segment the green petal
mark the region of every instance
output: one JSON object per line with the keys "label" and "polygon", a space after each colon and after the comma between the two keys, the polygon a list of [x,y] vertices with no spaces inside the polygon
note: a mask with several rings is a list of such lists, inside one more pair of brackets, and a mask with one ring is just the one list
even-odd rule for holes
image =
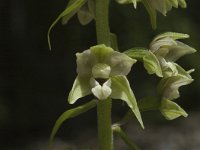
{"label": "green petal", "polygon": [[70,92],[68,97],[68,101],[70,104],[74,104],[78,99],[88,95],[91,94],[90,81],[89,81],[90,79],[89,78],[77,77],[74,82],[73,86]]}
{"label": "green petal", "polygon": [[73,118],[87,111],[96,106],[96,102],[97,104],[96,100],[93,100],[85,104],[80,106],[66,111],[61,115],[60,116],[57,120],[55,124],[51,133],[50,140],[49,138],[50,149],[51,147],[53,143],[52,143],[55,136],[60,127],[63,123],[65,121],[71,118]]}
{"label": "green petal", "polygon": [[64,10],[56,19],[51,25],[49,29],[48,28],[48,33],[47,35],[48,39],[49,49],[51,50],[50,35],[50,33],[52,29],[56,24],[62,17],[66,16],[70,17],[73,13],[74,15],[74,12],[82,6],[84,5],[87,0],[76,0],[76,1]]}
{"label": "green petal", "polygon": [[91,51],[90,50],[86,50],[81,53],[78,53],[76,54],[77,60],[76,59],[77,67],[77,72],[79,76],[92,76],[92,68],[95,63],[96,63],[95,56],[91,54]]}
{"label": "green petal", "polygon": [[112,82],[111,87],[112,91],[111,98],[116,99],[120,99],[126,102],[127,104],[131,109],[135,115],[140,124],[143,129],[144,127],[143,122],[141,116],[137,103],[136,99],[131,88],[127,79],[125,76],[116,76],[111,78],[111,84]]}
{"label": "green petal", "polygon": [[162,100],[160,108],[160,110],[163,116],[168,120],[172,120],[177,118],[181,116],[187,117],[188,115],[179,105],[169,100],[165,99],[163,100]]}
{"label": "green petal", "polygon": [[143,3],[149,15],[151,23],[153,29],[156,29],[157,26],[156,21],[157,15],[156,11],[151,5],[149,0],[142,0]]}
{"label": "green petal", "polygon": [[105,62],[111,67],[111,74],[110,74],[111,76],[120,75],[127,75],[131,70],[132,65],[135,63],[136,63],[137,60],[131,58],[125,54],[114,51],[110,54],[110,55]]}
{"label": "green petal", "polygon": [[185,76],[178,74],[177,76],[173,76],[165,78],[163,78],[160,82],[158,86],[158,89],[159,93],[162,97],[163,98],[171,100],[178,98],[180,95],[179,96],[179,91],[178,91],[181,86],[189,84],[194,80],[190,78],[189,78],[186,76]]}
{"label": "green petal", "polygon": [[174,45],[170,47],[169,48],[169,52],[165,57],[166,60],[169,61],[175,62],[177,60],[181,57],[188,54],[191,54],[197,51],[193,48],[181,42],[177,41],[176,40],[177,44],[178,45]]}
{"label": "green petal", "polygon": [[163,52],[165,55],[167,50],[168,52],[168,48],[173,45],[176,45],[177,44],[176,41],[169,37],[165,37],[165,38],[160,39],[156,41],[151,42],[150,45],[150,50],[154,53],[156,53],[156,55],[161,55]]}
{"label": "green petal", "polygon": [[153,53],[148,50],[144,48],[135,48],[131,49],[127,51],[125,51],[125,55],[126,54],[130,57],[134,59],[136,59],[140,61],[143,61],[145,69],[146,69],[149,74],[154,74],[154,72],[157,76],[162,77],[162,72],[160,64],[157,58]]}

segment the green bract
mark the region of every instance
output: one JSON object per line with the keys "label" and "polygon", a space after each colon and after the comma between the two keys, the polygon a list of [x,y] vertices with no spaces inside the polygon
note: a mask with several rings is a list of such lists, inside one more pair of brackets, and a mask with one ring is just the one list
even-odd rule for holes
{"label": "green bract", "polygon": [[182,39],[190,37],[186,34],[176,33],[168,32],[159,35],[154,38],[150,45],[150,51],[154,53],[158,59],[161,65],[162,70],[163,72],[163,76],[166,77],[175,75],[179,74],[177,67],[181,68],[176,64],[177,63],[173,63],[181,57],[187,54],[190,54],[195,52],[197,51],[193,48],[179,41],[176,40],[178,39]]}
{"label": "green bract", "polygon": [[71,104],[75,103],[78,99],[87,95],[92,94],[100,100],[105,100],[109,98],[118,99],[125,101],[135,114],[138,120],[143,128],[143,125],[140,113],[137,104],[135,97],[132,91],[126,76],[130,71],[132,66],[137,60],[133,59],[122,53],[115,51],[111,48],[104,45],[98,45],[90,48],[91,49],[86,50],[81,53],[76,53],[77,59],[77,71],[78,75],[70,92],[68,99],[69,103]]}

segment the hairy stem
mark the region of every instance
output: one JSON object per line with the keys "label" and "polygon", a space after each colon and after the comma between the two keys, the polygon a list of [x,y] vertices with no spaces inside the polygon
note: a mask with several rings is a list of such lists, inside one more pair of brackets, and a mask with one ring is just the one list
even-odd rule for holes
{"label": "hairy stem", "polygon": [[[113,137],[112,128],[111,113],[112,103],[111,99],[107,99],[105,100],[99,100],[97,107],[98,123],[98,132],[99,146],[99,150],[113,150]],[[96,0],[96,28],[97,40],[98,44],[104,44],[107,46],[111,46],[110,36],[109,21],[109,0]]]}
{"label": "hairy stem", "polygon": [[111,46],[110,36],[109,21],[109,0],[96,0],[96,28],[97,40],[98,44],[105,44],[107,46]]}
{"label": "hairy stem", "polygon": [[111,99],[108,99],[104,100],[100,100],[97,107],[98,121],[98,130],[99,146],[99,150],[113,150],[113,136],[111,122],[111,108],[112,102],[111,104]]}

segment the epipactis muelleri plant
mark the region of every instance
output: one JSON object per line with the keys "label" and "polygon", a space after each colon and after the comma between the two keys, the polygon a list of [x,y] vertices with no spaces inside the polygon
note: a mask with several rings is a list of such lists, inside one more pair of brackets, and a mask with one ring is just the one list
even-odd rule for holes
{"label": "epipactis muelleri plant", "polygon": [[[179,88],[184,85],[190,84],[193,80],[190,74],[195,70],[193,69],[187,71],[175,62],[182,56],[193,53],[197,50],[179,41],[181,39],[189,38],[189,35],[180,33],[170,32],[166,32],[158,35],[153,39],[148,48],[131,48],[123,52],[119,52],[118,48],[116,35],[110,32],[109,27],[109,21],[108,16],[110,0],[69,0],[68,4],[66,8],[51,25],[48,32],[48,39],[50,50],[51,48],[49,35],[51,30],[61,18],[63,24],[66,24],[76,13],[81,24],[86,25],[94,19],[96,23],[97,39],[98,43],[88,49],[76,54],[77,76],[68,97],[68,103],[73,104],[79,99],[88,95],[92,94],[95,98],[87,103],[70,110],[65,111],[58,119],[55,124],[50,137],[50,145],[51,145],[55,135],[62,124],[66,120],[77,116],[96,106],[97,106],[97,111],[99,146],[99,150],[113,150],[113,132],[120,136],[129,147],[131,149],[139,149],[137,145],[134,144],[122,129],[121,126],[129,121],[134,115],[137,119],[143,129],[144,127],[141,115],[141,111],[159,110],[166,119],[171,120],[181,116],[187,117],[188,114],[177,104],[173,101],[180,97]],[[161,79],[160,80],[157,86],[157,96],[151,96],[145,97],[138,101],[136,99],[126,76],[128,75],[132,67],[137,61],[142,62],[148,74],[154,74]],[[153,28],[156,28],[156,17],[157,11],[161,13],[165,16],[173,7],[176,8],[179,6],[186,8],[186,4],[185,0],[115,0],[120,4],[128,4],[132,3],[136,10],[138,2],[143,4],[150,16],[151,23]],[[112,99],[118,99],[124,101],[130,109],[122,120],[116,123],[112,123],[111,118]]]}

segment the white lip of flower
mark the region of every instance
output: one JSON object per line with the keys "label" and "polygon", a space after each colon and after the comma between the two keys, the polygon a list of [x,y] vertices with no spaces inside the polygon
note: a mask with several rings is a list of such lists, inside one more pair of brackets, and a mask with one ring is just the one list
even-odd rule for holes
{"label": "white lip of flower", "polygon": [[[84,52],[76,54],[77,58],[77,72],[79,77],[84,77],[88,78],[91,89],[92,94],[95,96],[99,99],[106,99],[110,96],[112,92],[111,85],[111,81],[109,78],[113,76],[124,76],[126,75],[130,72],[132,65],[137,61],[133,59],[122,53],[117,52],[110,48],[111,47],[107,47],[104,45],[97,45],[99,46],[94,46],[89,49],[90,50],[85,50]],[[94,79],[101,79],[105,80],[105,82],[101,84],[96,80]]]}
{"label": "white lip of flower", "polygon": [[91,90],[94,95],[95,96],[100,100],[104,100],[106,99],[111,95],[112,91],[110,87],[111,85],[111,81],[110,79],[103,83],[103,85],[100,85],[98,81],[97,81],[93,78],[90,79],[90,84],[92,87],[92,89]]}

